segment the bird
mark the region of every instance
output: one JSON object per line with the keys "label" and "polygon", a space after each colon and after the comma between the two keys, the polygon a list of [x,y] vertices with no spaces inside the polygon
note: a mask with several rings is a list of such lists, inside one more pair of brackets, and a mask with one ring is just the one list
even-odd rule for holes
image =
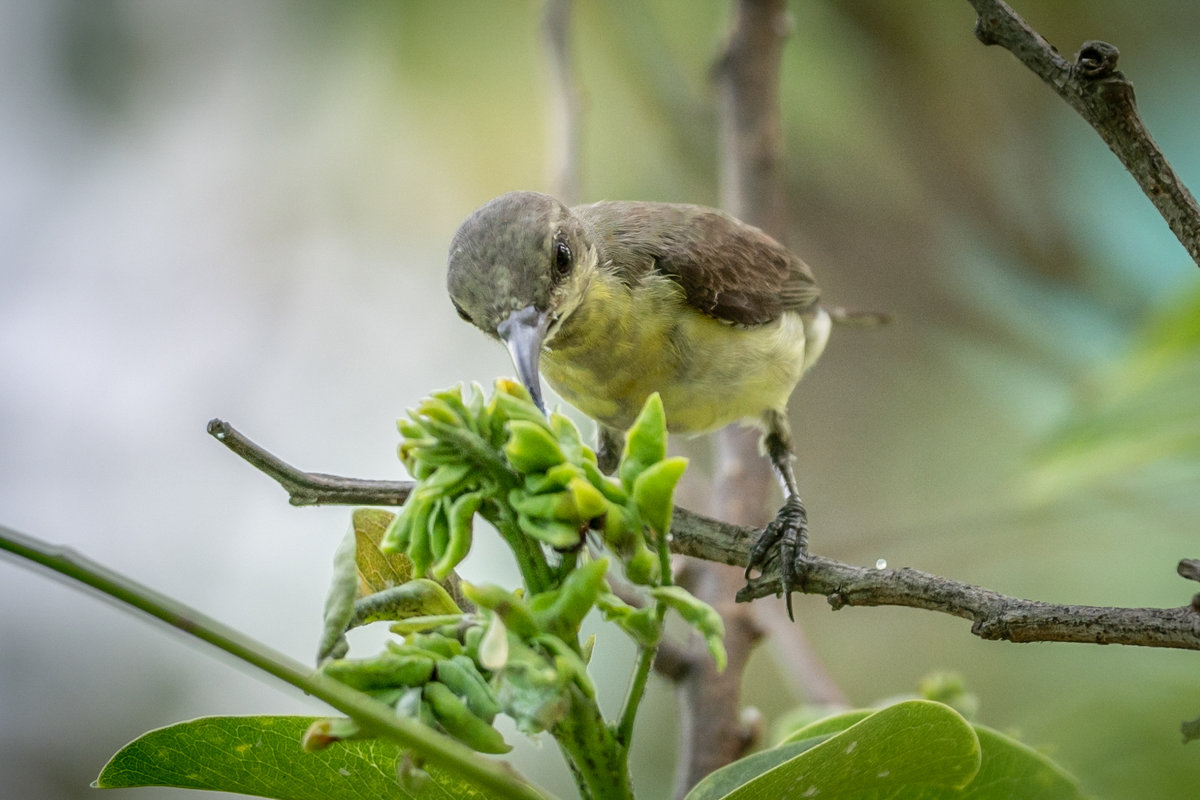
{"label": "bird", "polygon": [[458,315],[507,347],[519,378],[543,413],[542,377],[560,397],[597,423],[599,466],[612,472],[622,439],[650,394],[659,393],[670,433],[703,434],[740,421],[762,430],[761,448],[782,485],[785,500],[774,519],[762,530],[749,553],[746,577],[763,570],[778,545],[781,589],[790,619],[799,558],[807,554],[808,520],[793,468],[794,451],[786,407],[794,387],[824,351],[833,324],[853,313],[822,307],[819,288],[808,265],[768,234],[722,211],[698,205],[659,202],[607,201],[569,207],[548,194],[514,190],[488,201],[467,217],[450,241],[446,287]]}

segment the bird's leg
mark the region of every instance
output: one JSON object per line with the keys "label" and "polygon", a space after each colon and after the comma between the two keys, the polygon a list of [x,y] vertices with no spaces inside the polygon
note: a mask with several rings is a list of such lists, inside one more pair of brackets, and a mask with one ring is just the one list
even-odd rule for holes
{"label": "bird's leg", "polygon": [[618,430],[598,423],[597,438],[597,447],[596,451],[598,466],[602,473],[610,475],[615,472],[622,451],[624,434]]}
{"label": "bird's leg", "polygon": [[750,552],[746,572],[747,580],[753,570],[762,571],[773,548],[778,542],[780,551],[780,580],[789,619],[793,619],[791,593],[797,577],[797,558],[807,554],[807,513],[799,494],[792,463],[793,455],[788,422],[785,413],[769,410],[764,416],[766,427],[763,444],[767,456],[783,487],[785,501],[774,519],[763,530]]}

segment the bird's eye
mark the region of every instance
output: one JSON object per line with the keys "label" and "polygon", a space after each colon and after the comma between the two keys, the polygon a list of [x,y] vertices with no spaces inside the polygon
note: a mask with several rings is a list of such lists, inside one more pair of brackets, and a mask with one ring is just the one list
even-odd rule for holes
{"label": "bird's eye", "polygon": [[555,272],[558,277],[565,277],[571,270],[573,263],[573,258],[571,250],[566,241],[562,239],[557,239],[554,245],[554,268]]}

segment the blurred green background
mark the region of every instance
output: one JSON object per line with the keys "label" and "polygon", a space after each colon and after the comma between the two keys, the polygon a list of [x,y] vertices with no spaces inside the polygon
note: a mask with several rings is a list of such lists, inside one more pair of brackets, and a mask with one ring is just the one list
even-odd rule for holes
{"label": "blurred green background", "polygon": [[[345,509],[291,509],[280,490],[205,436],[204,422],[218,414],[301,468],[369,477],[400,477],[393,420],[432,389],[507,373],[507,355],[457,318],[443,293],[444,250],[458,222],[478,204],[510,188],[550,189],[545,156],[554,104],[549,100],[538,3],[424,2],[303,3],[178,0],[9,0],[0,6],[0,522],[75,547],[305,660],[315,648],[330,557],[348,519]],[[1200,273],[1096,134],[1008,53],[976,43],[967,2],[796,1],[782,74],[792,246],[810,263],[832,303],[891,311],[899,321],[886,331],[842,331],[792,400],[800,474],[818,552],[854,562],[914,566],[1024,597],[1089,604],[1182,606],[1193,590],[1173,574],[1178,558],[1200,555]],[[902,609],[829,610],[822,598],[806,597],[797,610],[816,651],[856,704],[910,691],[929,671],[956,670],[981,700],[980,719],[1054,755],[1098,798],[1193,798],[1200,779],[1200,745],[1181,746],[1177,723],[1200,713],[1196,654],[1128,648],[979,642],[962,620]],[[9,563],[0,564],[0,796],[36,799],[82,797],[107,757],[142,730],[209,713],[319,713],[321,707],[93,598]],[[708,71],[729,22],[728,4],[714,0],[577,1],[573,35],[585,108],[583,197],[716,203],[715,128]],[[1200,188],[1196,58],[1200,5],[1172,1],[1058,0],[1016,6],[1064,54],[1093,37],[1117,43],[1145,119],[1186,183]],[[646,797],[666,797],[674,761],[674,697],[655,680],[636,739],[635,778]],[[766,645],[752,661],[745,698],[772,720],[803,698]],[[552,745],[521,743],[515,761],[541,784],[569,798],[574,791]],[[513,580],[508,558],[486,538],[464,570],[474,580]],[[622,641],[599,681],[614,707],[625,682]],[[185,797],[177,791],[145,789],[113,797]]]}

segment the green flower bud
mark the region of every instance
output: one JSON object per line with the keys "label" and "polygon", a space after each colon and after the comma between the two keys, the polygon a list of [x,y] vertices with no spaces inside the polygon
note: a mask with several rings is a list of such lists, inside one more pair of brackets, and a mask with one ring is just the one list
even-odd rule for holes
{"label": "green flower bud", "polygon": [[649,466],[635,478],[632,493],[640,514],[651,529],[660,535],[668,534],[673,510],[673,492],[688,463],[686,458],[674,457],[662,460]]}
{"label": "green flower bud", "polygon": [[464,700],[474,714],[490,724],[501,709],[494,692],[471,658],[465,655],[459,655],[438,663],[436,667],[436,679],[448,687]]}
{"label": "green flower bud", "polygon": [[518,471],[526,474],[544,471],[564,461],[565,457],[555,438],[543,424],[518,419],[510,421],[508,426],[510,437],[504,448],[504,453],[510,465]]}
{"label": "green flower bud", "polygon": [[487,722],[474,714],[466,703],[444,684],[435,681],[425,684],[423,690],[423,698],[429,705],[437,722],[448,733],[479,752],[496,754],[507,753],[512,748],[504,740],[500,733]]}
{"label": "green flower bud", "polygon": [[647,399],[641,411],[626,435],[625,447],[617,471],[622,484],[627,489],[631,488],[638,474],[647,467],[662,460],[666,455],[666,421],[661,399],[657,393],[653,393]]}
{"label": "green flower bud", "polygon": [[625,563],[625,570],[627,578],[633,583],[640,585],[655,586],[661,582],[661,562],[657,553],[646,545],[644,541],[639,540],[635,546],[633,553]]}
{"label": "green flower bud", "polygon": [[523,599],[503,588],[492,584],[472,584],[464,581],[461,586],[464,595],[478,607],[489,610],[496,614],[514,634],[523,639],[529,638],[537,633],[537,627],[529,608]]}
{"label": "green flower bud", "polygon": [[609,563],[608,559],[600,558],[578,567],[569,573],[558,588],[547,591],[530,599],[529,605],[535,623],[539,630],[551,632],[564,639],[570,639],[575,636],[583,619],[596,603],[597,597],[604,585]]}
{"label": "green flower bud", "polygon": [[557,549],[569,549],[579,546],[581,539],[580,525],[562,522],[552,519],[539,518],[522,513],[518,513],[518,526],[527,535]]}
{"label": "green flower bud", "polygon": [[387,651],[371,659],[337,659],[329,661],[321,666],[322,672],[344,684],[361,691],[372,691],[401,686],[421,686],[430,679],[434,672],[434,659],[418,655],[401,655]]}
{"label": "green flower bud", "polygon": [[447,514],[449,526],[446,548],[431,567],[430,573],[435,580],[442,581],[447,577],[469,552],[473,538],[473,520],[483,501],[481,492],[472,492],[459,496],[450,506]]}

